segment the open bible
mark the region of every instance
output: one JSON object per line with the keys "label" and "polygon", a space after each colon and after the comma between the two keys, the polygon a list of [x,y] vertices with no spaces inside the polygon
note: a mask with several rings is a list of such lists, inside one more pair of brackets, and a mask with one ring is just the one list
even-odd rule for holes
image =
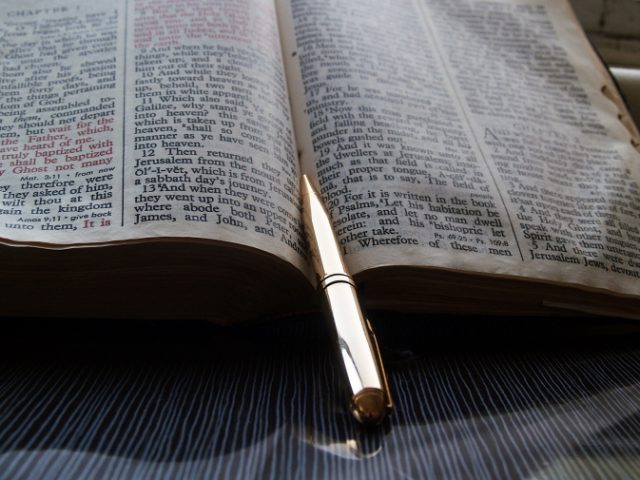
{"label": "open bible", "polygon": [[539,314],[575,311],[640,318],[640,137],[608,72],[591,48],[566,1],[378,0],[113,0],[100,2],[14,0],[0,4],[0,314],[7,315],[173,318],[204,318],[223,323],[295,313],[315,308],[314,284],[301,222],[298,181],[303,172],[311,177],[324,198],[348,266],[354,273],[368,307],[417,312]]}

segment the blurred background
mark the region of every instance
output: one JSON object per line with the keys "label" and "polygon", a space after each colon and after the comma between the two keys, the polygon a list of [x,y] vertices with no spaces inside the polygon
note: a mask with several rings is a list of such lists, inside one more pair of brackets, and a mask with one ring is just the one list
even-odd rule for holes
{"label": "blurred background", "polygon": [[635,119],[636,125],[640,124],[640,0],[570,0],[576,13],[592,43],[603,59],[607,63],[625,98],[631,115]]}
{"label": "blurred background", "polygon": [[603,57],[610,65],[617,66],[640,68],[640,0],[571,0],[574,9],[584,28],[595,46]]}

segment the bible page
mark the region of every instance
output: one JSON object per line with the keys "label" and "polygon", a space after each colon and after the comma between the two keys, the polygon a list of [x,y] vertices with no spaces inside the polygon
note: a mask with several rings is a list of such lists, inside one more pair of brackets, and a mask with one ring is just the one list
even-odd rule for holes
{"label": "bible page", "polygon": [[158,238],[204,239],[236,243],[265,250],[300,267],[304,264],[298,200],[298,169],[275,8],[270,0],[111,0],[102,2],[25,0],[2,2],[0,10],[0,233],[3,243],[27,242],[54,247]]}
{"label": "bible page", "polygon": [[591,49],[566,1],[378,0],[283,0],[279,5],[289,84],[300,87],[291,95],[297,140],[304,171],[315,178],[331,213],[348,264],[356,272],[387,265],[423,266],[540,280],[633,295],[640,295],[640,159],[637,134],[603,66]]}

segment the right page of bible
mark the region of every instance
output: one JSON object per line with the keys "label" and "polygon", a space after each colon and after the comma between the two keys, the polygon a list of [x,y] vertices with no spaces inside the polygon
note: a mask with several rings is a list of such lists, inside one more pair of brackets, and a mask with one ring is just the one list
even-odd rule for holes
{"label": "right page of bible", "polygon": [[302,170],[315,177],[330,210],[341,246],[354,273],[385,265],[425,266],[545,280],[632,295],[640,295],[640,209],[638,136],[602,64],[591,49],[566,1],[382,0],[290,0],[278,4]]}

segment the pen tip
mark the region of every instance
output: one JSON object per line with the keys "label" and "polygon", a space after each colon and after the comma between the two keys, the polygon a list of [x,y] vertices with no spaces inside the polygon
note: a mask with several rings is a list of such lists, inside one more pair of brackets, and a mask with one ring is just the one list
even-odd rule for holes
{"label": "pen tip", "polygon": [[303,189],[303,190],[308,191],[312,186],[310,180],[306,174],[304,174],[300,177],[301,181],[301,185]]}
{"label": "pen tip", "polygon": [[384,390],[373,389],[365,389],[355,395],[352,400],[353,404],[353,412],[357,420],[366,425],[378,425],[383,421],[387,413],[387,400]]}

